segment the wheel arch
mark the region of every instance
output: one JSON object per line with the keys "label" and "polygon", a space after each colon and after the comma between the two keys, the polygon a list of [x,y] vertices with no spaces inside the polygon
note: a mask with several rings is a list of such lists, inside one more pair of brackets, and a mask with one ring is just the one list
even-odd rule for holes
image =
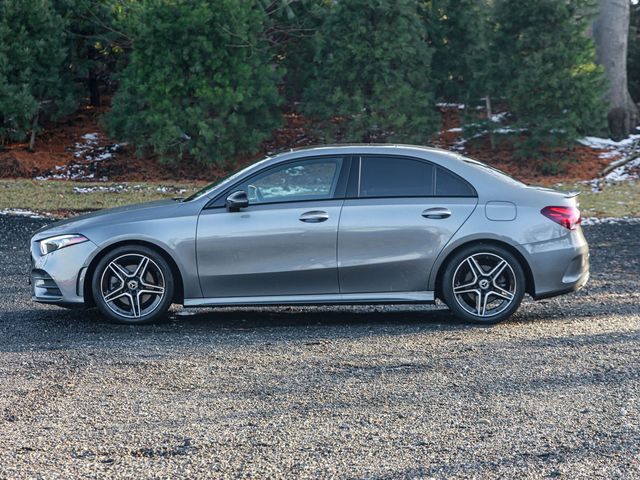
{"label": "wheel arch", "polygon": [[522,253],[514,246],[506,242],[495,239],[475,239],[461,243],[448,252],[438,267],[435,279],[434,289],[436,297],[442,299],[442,278],[451,258],[463,249],[473,245],[490,245],[503,248],[513,255],[518,261],[523,270],[525,277],[525,292],[532,296],[535,294],[535,282],[532,270],[528,262]]}
{"label": "wheel arch", "polygon": [[84,279],[83,292],[85,305],[90,306],[95,306],[91,285],[94,272],[97,265],[103,256],[117,248],[128,245],[132,245],[143,246],[151,249],[163,257],[168,264],[174,277],[175,285],[175,289],[173,303],[177,303],[182,304],[184,300],[184,281],[180,270],[177,264],[171,255],[163,248],[154,243],[142,240],[123,240],[109,245],[98,251],[89,264]]}

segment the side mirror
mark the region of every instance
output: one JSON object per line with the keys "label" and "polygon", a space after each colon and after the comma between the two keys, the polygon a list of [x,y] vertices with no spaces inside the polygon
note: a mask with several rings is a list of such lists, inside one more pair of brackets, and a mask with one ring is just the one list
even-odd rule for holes
{"label": "side mirror", "polygon": [[228,210],[232,212],[236,212],[243,208],[249,207],[249,200],[246,192],[242,190],[231,193],[226,199],[226,206]]}

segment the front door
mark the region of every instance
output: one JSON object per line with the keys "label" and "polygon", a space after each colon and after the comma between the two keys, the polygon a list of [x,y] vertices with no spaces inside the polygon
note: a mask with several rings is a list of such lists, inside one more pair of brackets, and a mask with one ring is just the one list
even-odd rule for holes
{"label": "front door", "polygon": [[245,190],[249,196],[249,207],[234,213],[222,207],[202,210],[198,223],[196,252],[201,286],[205,298],[321,294],[335,294],[339,292],[336,255],[338,225],[343,201],[337,193],[345,161],[338,157],[320,157],[295,161],[267,168],[237,185],[232,190]]}
{"label": "front door", "polygon": [[466,182],[445,169],[420,159],[388,156],[363,156],[353,169],[358,177],[356,181],[349,181],[354,186],[353,197],[345,201],[341,216],[338,239],[339,280],[342,293],[426,292],[430,270],[438,255],[453,235],[470,215],[477,204],[475,192]]}

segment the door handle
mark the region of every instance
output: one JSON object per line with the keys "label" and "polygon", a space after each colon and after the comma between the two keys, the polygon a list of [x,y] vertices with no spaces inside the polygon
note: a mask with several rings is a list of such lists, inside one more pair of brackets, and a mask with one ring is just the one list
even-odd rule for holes
{"label": "door handle", "polygon": [[304,222],[311,223],[318,223],[323,222],[329,219],[329,214],[324,211],[309,211],[302,214],[299,218],[299,220]]}
{"label": "door handle", "polygon": [[422,212],[422,216],[426,218],[435,219],[442,219],[450,217],[452,213],[448,208],[442,207],[435,207],[426,209]]}

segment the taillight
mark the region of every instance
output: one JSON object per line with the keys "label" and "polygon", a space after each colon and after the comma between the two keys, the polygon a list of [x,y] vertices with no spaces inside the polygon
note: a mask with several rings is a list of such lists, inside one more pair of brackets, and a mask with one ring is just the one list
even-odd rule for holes
{"label": "taillight", "polygon": [[553,206],[548,206],[540,210],[542,214],[567,229],[574,230],[581,221],[581,213],[577,207]]}

